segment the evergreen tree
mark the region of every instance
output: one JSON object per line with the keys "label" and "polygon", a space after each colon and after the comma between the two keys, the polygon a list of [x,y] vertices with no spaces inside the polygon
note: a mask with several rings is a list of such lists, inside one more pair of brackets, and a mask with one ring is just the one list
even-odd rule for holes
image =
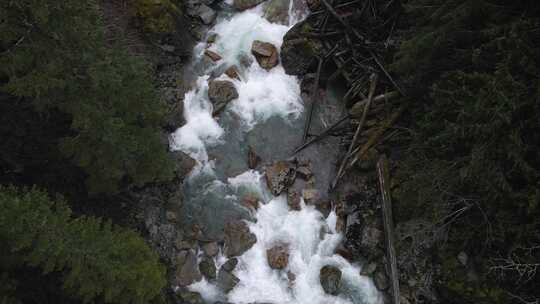
{"label": "evergreen tree", "polygon": [[[60,197],[52,201],[46,193],[35,189],[29,190],[10,187],[0,187],[0,243],[2,248],[3,260],[14,260],[42,268],[44,273],[57,272],[62,273],[65,290],[70,294],[86,302],[102,301],[106,303],[146,303],[158,296],[165,283],[165,269],[159,262],[157,256],[134,231],[113,226],[110,222],[91,217],[72,217],[71,211]],[[14,289],[14,283],[2,273],[2,289],[9,291]],[[1,266],[8,268],[18,263],[9,263]]]}
{"label": "evergreen tree", "polygon": [[61,140],[62,151],[88,174],[87,186],[93,192],[114,192],[124,185],[140,185],[150,182],[170,179],[172,175],[171,162],[160,142],[159,131],[165,108],[159,99],[147,64],[140,58],[129,55],[118,47],[106,45],[103,26],[96,3],[92,0],[77,1],[73,0],[60,1],[48,0],[24,0],[20,1],[3,1],[0,5],[0,79],[5,80],[0,90],[15,96],[31,99],[38,110],[58,109],[71,115],[73,135]]}

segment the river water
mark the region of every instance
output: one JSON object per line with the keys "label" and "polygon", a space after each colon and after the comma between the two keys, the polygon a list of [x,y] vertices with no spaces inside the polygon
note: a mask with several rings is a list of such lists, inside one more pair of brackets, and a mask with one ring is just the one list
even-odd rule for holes
{"label": "river water", "polygon": [[[344,237],[336,231],[336,215],[331,211],[326,217],[313,206],[302,203],[301,211],[289,210],[285,195],[274,197],[265,186],[264,173],[248,169],[246,158],[250,146],[265,163],[289,158],[294,150],[301,142],[305,117],[299,81],[295,76],[287,75],[280,64],[268,71],[261,68],[251,54],[251,45],[255,39],[271,43],[279,50],[288,29],[303,17],[289,6],[289,25],[272,23],[264,19],[264,4],[243,12],[222,14],[210,32],[218,35],[214,44],[199,43],[194,50],[193,74],[194,86],[184,97],[184,115],[187,123],[172,135],[172,148],[189,154],[198,164],[184,183],[184,202],[182,206],[182,224],[187,225],[195,224],[203,228],[204,237],[209,240],[221,239],[225,222],[236,219],[247,219],[251,232],[257,236],[257,243],[239,258],[239,262],[233,273],[241,281],[227,295],[212,283],[205,280],[192,284],[189,289],[200,293],[206,302],[224,301],[235,303],[382,303],[381,297],[370,279],[360,275],[361,265],[354,265],[333,252]],[[304,150],[298,157],[311,162],[318,189],[324,198],[329,180],[333,175],[338,152],[336,139],[331,139]],[[232,81],[240,96],[231,102],[219,117],[212,118],[212,105],[208,98],[208,81],[217,71],[233,65],[238,68],[241,80],[232,79],[224,74],[216,79]],[[340,116],[343,110],[329,91],[315,113],[313,131],[320,130]],[[334,265],[342,271],[341,293],[337,296],[326,295],[319,282],[319,271],[325,265]],[[289,263],[285,270],[274,270],[268,265],[266,250],[279,242],[289,245]],[[245,195],[255,196],[262,206],[255,212],[245,208],[240,202]],[[208,64],[203,55],[206,47],[221,55],[223,59],[214,64]],[[217,268],[227,259],[221,254],[216,259]],[[288,279],[286,272],[293,273],[296,277],[293,282]]]}

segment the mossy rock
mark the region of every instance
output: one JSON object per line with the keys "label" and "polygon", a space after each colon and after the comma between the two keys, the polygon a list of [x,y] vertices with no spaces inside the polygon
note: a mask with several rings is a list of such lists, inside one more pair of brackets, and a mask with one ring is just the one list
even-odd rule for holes
{"label": "mossy rock", "polygon": [[180,10],[178,6],[169,0],[136,0],[132,2],[131,11],[132,16],[139,19],[144,30],[150,33],[169,33],[175,31],[175,23],[176,17],[180,15]]}

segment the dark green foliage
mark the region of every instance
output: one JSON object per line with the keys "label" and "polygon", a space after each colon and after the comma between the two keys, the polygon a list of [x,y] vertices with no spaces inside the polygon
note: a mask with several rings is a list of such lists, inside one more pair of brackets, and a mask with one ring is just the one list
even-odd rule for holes
{"label": "dark green foliage", "polygon": [[62,151],[88,174],[87,186],[91,192],[115,192],[122,186],[130,184],[140,185],[150,182],[171,179],[172,167],[159,138],[159,126],[163,118],[164,108],[152,83],[149,67],[139,58],[134,57],[116,47],[106,46],[103,30],[96,3],[90,0],[80,1],[25,0],[21,1],[3,1],[0,5],[0,36],[0,49],[2,53],[0,60],[0,79],[8,79],[0,89],[15,96],[31,98],[36,108],[42,111],[58,109],[71,115],[73,135],[63,139],[61,143]]}
{"label": "dark green foliage", "polygon": [[[517,268],[505,270],[503,274],[494,270],[502,261],[498,258],[513,256],[524,262],[538,262],[538,251],[526,257],[522,249],[540,245],[540,182],[540,88],[540,9],[535,1],[518,1],[412,0],[406,6],[411,27],[397,55],[392,69],[405,81],[413,98],[419,101],[411,109],[413,137],[398,173],[402,183],[396,194],[400,201],[397,214],[401,221],[420,217],[437,225],[453,225],[438,256],[442,262],[442,286],[470,301],[488,303],[504,303],[509,301],[509,291],[529,300],[539,296],[533,285],[540,278],[536,275],[527,279],[521,277]],[[465,274],[458,275],[455,257],[462,249],[476,257],[481,280],[474,285],[466,284]],[[456,219],[447,216],[465,206],[468,210]]]}
{"label": "dark green foliage", "polygon": [[[72,217],[71,211],[61,199],[50,200],[46,193],[36,190],[21,190],[11,187],[0,187],[0,243],[6,252],[2,252],[2,260],[11,257],[31,266],[39,266],[44,273],[59,272],[63,274],[64,287],[69,293],[85,302],[102,301],[109,303],[146,303],[158,295],[165,284],[165,271],[163,266],[158,262],[158,258],[137,234],[132,231],[114,226],[109,222],[93,217]],[[1,278],[3,282],[10,282],[10,285],[1,284],[6,291],[14,290],[15,284],[4,275]],[[11,268],[14,263],[8,263]]]}

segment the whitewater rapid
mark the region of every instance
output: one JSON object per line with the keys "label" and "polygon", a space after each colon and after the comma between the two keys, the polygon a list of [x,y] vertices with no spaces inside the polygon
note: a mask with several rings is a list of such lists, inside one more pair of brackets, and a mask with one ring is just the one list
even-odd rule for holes
{"label": "whitewater rapid", "polygon": [[[302,208],[298,211],[289,210],[285,195],[273,196],[267,188],[262,173],[252,170],[229,176],[226,169],[220,169],[228,159],[245,159],[246,141],[256,127],[275,121],[289,127],[298,122],[304,110],[298,78],[285,74],[283,67],[279,65],[268,71],[260,67],[251,53],[251,45],[255,39],[271,43],[280,49],[285,34],[299,18],[290,13],[289,26],[269,22],[263,17],[263,5],[228,17],[222,17],[209,32],[218,34],[216,41],[210,45],[201,42],[195,49],[195,62],[202,62],[206,48],[219,54],[223,58],[215,64],[205,68],[204,75],[197,78],[194,88],[184,96],[184,116],[187,123],[172,134],[171,148],[188,154],[199,163],[186,182],[186,200],[198,205],[200,213],[210,208],[222,209],[236,208],[241,197],[247,194],[254,196],[260,201],[260,208],[251,214],[252,220],[248,222],[249,228],[257,238],[255,245],[238,258],[238,264],[233,273],[241,280],[229,294],[222,293],[218,287],[204,279],[189,286],[190,290],[199,292],[206,302],[224,301],[235,303],[299,303],[312,304],[335,303],[362,303],[377,304],[382,302],[381,297],[370,279],[360,275],[360,265],[354,265],[333,252],[344,237],[336,231],[336,216],[333,211],[326,218],[317,210],[301,201]],[[240,96],[229,103],[219,119],[212,117],[212,105],[208,98],[208,82],[213,71],[226,68],[235,65],[239,71],[240,79],[233,79],[223,74],[216,79],[232,81]],[[327,295],[319,284],[319,271],[325,265],[334,265],[342,271],[342,290],[339,296]],[[285,270],[270,269],[266,255],[266,250],[279,243],[286,243],[289,247],[289,262]],[[228,217],[217,212],[206,216],[210,221]],[[214,258],[218,269],[227,259],[221,254]],[[211,154],[215,150],[236,155],[219,157]],[[288,277],[287,272],[294,274],[294,281]],[[246,58],[252,63],[245,67]]]}

